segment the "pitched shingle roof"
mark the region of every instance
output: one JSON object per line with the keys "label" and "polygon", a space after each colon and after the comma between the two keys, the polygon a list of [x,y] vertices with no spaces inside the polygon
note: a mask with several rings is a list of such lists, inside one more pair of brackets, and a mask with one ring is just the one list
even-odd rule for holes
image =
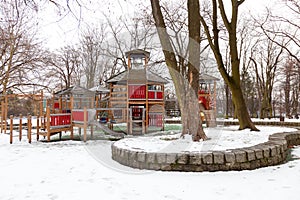
{"label": "pitched shingle roof", "polygon": [[161,83],[165,84],[169,82],[165,79],[159,76],[148,70],[144,69],[133,69],[126,71],[122,72],[117,75],[106,81],[108,83],[113,83],[126,84],[128,80],[128,83],[143,83],[150,82],[157,83]]}

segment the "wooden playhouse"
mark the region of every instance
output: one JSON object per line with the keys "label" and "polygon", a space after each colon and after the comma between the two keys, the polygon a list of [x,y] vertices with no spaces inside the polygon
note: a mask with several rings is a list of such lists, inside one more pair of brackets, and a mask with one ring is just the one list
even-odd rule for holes
{"label": "wooden playhouse", "polygon": [[126,56],[128,60],[128,65],[126,70],[118,74],[107,81],[110,90],[109,105],[108,105],[116,123],[126,123],[127,127],[127,134],[143,134],[152,130],[163,129],[164,125],[164,87],[167,82],[165,79],[150,71],[147,67],[150,53],[140,49],[130,51],[126,52]]}

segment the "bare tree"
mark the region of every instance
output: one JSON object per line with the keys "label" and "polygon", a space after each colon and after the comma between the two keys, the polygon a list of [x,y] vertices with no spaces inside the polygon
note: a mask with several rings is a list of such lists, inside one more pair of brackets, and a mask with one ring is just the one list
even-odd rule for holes
{"label": "bare tree", "polygon": [[42,50],[40,44],[35,37],[35,31],[33,18],[28,11],[26,5],[22,4],[22,1],[17,1],[13,2],[1,2],[1,8],[0,45],[0,80],[2,92],[4,94],[9,90],[17,90],[22,91],[25,86],[43,86],[43,84],[38,81],[40,68],[44,66],[44,60],[46,56],[46,52]]}
{"label": "bare tree", "polygon": [[[260,118],[264,118],[268,117],[269,118],[273,116],[272,105],[272,94],[277,73],[278,73],[279,66],[282,61],[283,50],[284,49],[280,47],[285,45],[283,40],[278,38],[277,39],[273,38],[272,40],[264,39],[263,40],[263,36],[260,36],[259,42],[255,44],[255,48],[251,49],[256,52],[252,54],[251,60],[254,64],[254,69],[256,77],[256,81],[258,89],[259,96],[261,100],[260,114]],[[273,40],[282,41],[280,46],[279,46],[273,42]]]}
{"label": "bare tree", "polygon": [[[231,0],[231,21],[228,17],[222,0],[212,0],[212,11],[211,16],[207,19],[202,15],[200,18],[209,42],[209,44],[213,52],[220,72],[224,80],[228,85],[232,93],[232,98],[234,103],[236,115],[239,121],[239,129],[244,129],[249,128],[252,130],[258,130],[255,126],[250,117],[245,102],[240,80],[240,60],[238,48],[237,37],[237,26],[239,6],[246,0]],[[230,48],[230,57],[232,70],[230,75],[225,66],[221,50],[220,41],[220,29],[222,24],[225,27],[224,34],[228,36],[228,44]],[[210,20],[212,23],[212,30],[210,30],[209,25]],[[220,20],[218,20],[220,16]]]}
{"label": "bare tree", "polygon": [[[105,30],[105,26],[102,24],[97,28],[87,28],[87,30],[83,32],[80,43],[81,47],[82,68],[83,68],[85,79],[86,84],[86,88],[91,88],[95,86],[95,84],[98,84],[102,82],[103,73],[105,69],[106,65],[102,65],[104,64],[103,59],[104,61],[103,54],[103,45],[105,41],[105,34],[106,34]],[[101,80],[96,80],[99,79]]]}
{"label": "bare tree", "polygon": [[54,87],[58,89],[65,89],[69,88],[74,85],[80,85],[80,80],[82,73],[81,65],[80,54],[78,50],[71,46],[65,46],[67,47],[64,47],[60,50],[59,54],[54,54],[50,62],[51,63],[51,67],[52,69],[50,70],[49,77],[55,77],[56,81],[54,81],[55,86]]}
{"label": "bare tree", "polygon": [[[198,97],[197,99],[199,85],[200,45],[200,30],[199,11],[200,7],[199,5],[199,1],[187,1],[188,18],[189,40],[189,48],[190,52],[189,56],[188,73],[188,80],[180,74],[180,70],[181,70],[176,57],[176,54],[172,45],[170,37],[168,33],[167,34],[167,29],[159,1],[155,0],[151,0],[152,13],[155,23],[160,40],[165,59],[167,65],[174,84],[176,93],[182,113],[183,135],[189,132],[189,133],[193,135],[193,140],[198,142],[200,138],[207,139],[202,127],[202,123],[200,119],[199,110]],[[193,105],[193,108],[189,107]]]}

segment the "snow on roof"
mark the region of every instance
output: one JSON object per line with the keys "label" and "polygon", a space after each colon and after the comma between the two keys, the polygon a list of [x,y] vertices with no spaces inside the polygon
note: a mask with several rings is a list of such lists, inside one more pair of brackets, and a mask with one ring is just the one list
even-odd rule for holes
{"label": "snow on roof", "polygon": [[89,90],[93,92],[104,93],[109,93],[110,91],[110,90],[100,85],[98,85],[96,86],[89,89]]}

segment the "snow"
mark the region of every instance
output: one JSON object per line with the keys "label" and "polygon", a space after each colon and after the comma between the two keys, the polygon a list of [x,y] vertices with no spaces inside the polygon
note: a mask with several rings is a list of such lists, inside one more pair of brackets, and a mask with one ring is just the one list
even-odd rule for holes
{"label": "snow", "polygon": [[238,131],[238,126],[230,126],[228,127],[206,128],[205,131],[206,134],[210,139],[204,142],[191,142],[191,136],[186,136],[182,139],[180,138],[180,134],[176,134],[165,136],[145,137],[131,138],[127,138],[116,143],[116,146],[123,149],[129,149],[137,151],[154,152],[173,152],[177,153],[187,151],[189,152],[214,151],[232,149],[239,147],[239,148],[253,146],[260,143],[267,142],[268,140],[268,136],[276,132],[290,132],[298,130],[293,128],[276,127],[272,127],[256,126],[261,132],[251,131],[249,129]]}
{"label": "snow", "polygon": [[[119,164],[111,159],[111,141],[91,140],[85,143],[81,141],[37,142],[34,139],[31,145],[26,142],[26,137],[20,142],[14,137],[14,144],[9,144],[9,135],[0,133],[0,199],[6,200],[11,199],[52,199],[57,200],[64,199],[104,199],[113,200],[128,199],[132,200],[174,199],[190,199],[194,198],[215,199],[298,199],[300,180],[300,147],[292,149],[293,159],[286,164],[249,171],[233,172],[208,172],[198,173],[176,172],[165,172],[133,169]],[[214,148],[219,149],[233,148],[242,145],[251,145],[265,140],[270,133],[285,131],[293,131],[293,129],[280,127],[258,127],[264,130],[259,133],[246,131],[242,133],[235,131],[236,127],[230,126],[216,134],[219,142],[214,143]],[[154,151],[157,147],[149,145],[144,147]],[[168,140],[156,140],[154,144],[158,141],[167,142]],[[182,140],[188,143],[188,137]],[[194,151],[193,145],[188,147]],[[210,139],[214,140],[213,133]],[[175,132],[171,137],[176,136]],[[170,143],[176,140],[169,140]]]}

